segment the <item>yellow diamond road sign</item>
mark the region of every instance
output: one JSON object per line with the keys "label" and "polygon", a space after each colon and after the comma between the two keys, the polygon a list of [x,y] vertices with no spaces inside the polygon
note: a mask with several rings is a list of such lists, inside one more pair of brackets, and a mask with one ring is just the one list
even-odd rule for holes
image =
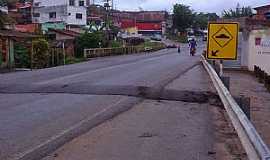
{"label": "yellow diamond road sign", "polygon": [[208,59],[235,60],[237,59],[237,55],[238,37],[238,23],[209,23],[208,28],[208,38],[207,57]]}

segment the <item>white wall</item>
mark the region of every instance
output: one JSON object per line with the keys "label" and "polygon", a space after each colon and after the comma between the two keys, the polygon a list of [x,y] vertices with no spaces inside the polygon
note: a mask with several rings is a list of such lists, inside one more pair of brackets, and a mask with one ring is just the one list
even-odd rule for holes
{"label": "white wall", "polygon": [[[251,31],[249,36],[248,43],[248,66],[249,70],[253,71],[254,69],[254,65],[256,65],[260,67],[263,70],[270,74],[270,31],[269,29],[267,30],[255,30]],[[260,43],[256,45],[255,41],[257,40],[255,39],[261,39]]]}
{"label": "white wall", "polygon": [[[87,14],[86,3],[87,5],[86,0],[84,0],[84,2],[85,6],[81,6],[79,6],[79,1],[81,0],[75,0],[75,6],[69,6],[69,0],[34,0],[34,3],[40,3],[39,7],[34,7],[34,13],[40,13],[40,17],[33,17],[33,22],[36,23],[56,22],[64,22],[68,25],[86,25],[87,23]],[[49,18],[49,13],[52,12],[56,12],[56,18]],[[81,13],[82,15],[82,19],[76,19],[76,13]]]}
{"label": "white wall", "polygon": [[[69,5],[69,0],[34,0],[34,4],[37,3],[39,3],[39,6],[52,6],[65,5]],[[87,3],[86,2],[90,0],[75,0],[75,6],[79,6],[79,1],[84,1],[85,7]],[[91,4],[92,4],[91,0],[90,3]]]}
{"label": "white wall", "polygon": [[[68,15],[66,23],[70,25],[86,25],[87,23],[87,12],[85,7],[79,7],[69,6],[67,11],[69,11],[67,12],[71,14],[69,15]],[[76,19],[76,13],[78,13],[82,14],[82,19]]]}
{"label": "white wall", "polygon": [[35,7],[35,3],[40,3],[39,7],[40,6],[53,6],[64,5],[68,5],[69,0],[34,0],[34,5]]}
{"label": "white wall", "polygon": [[[52,22],[66,22],[68,14],[67,10],[67,6],[63,5],[61,6],[53,6],[37,8],[34,9],[34,13],[40,13],[40,17],[33,17],[33,22],[41,23]],[[50,18],[49,15],[50,12],[56,12],[56,18]]]}

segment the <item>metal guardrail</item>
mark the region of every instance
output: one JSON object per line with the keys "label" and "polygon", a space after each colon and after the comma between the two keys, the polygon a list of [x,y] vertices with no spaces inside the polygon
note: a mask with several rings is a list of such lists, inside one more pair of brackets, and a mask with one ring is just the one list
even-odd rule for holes
{"label": "metal guardrail", "polygon": [[249,159],[252,160],[270,160],[270,151],[269,149],[258,133],[253,125],[249,120],[245,114],[240,108],[228,90],[224,85],[219,77],[215,71],[210,64],[206,61],[205,57],[202,56],[202,61],[205,68],[210,76],[219,95],[222,101],[231,121],[246,152]]}

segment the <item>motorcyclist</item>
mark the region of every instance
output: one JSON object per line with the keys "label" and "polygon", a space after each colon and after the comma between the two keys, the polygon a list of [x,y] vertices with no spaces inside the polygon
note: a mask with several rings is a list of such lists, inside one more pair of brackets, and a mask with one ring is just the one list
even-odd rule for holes
{"label": "motorcyclist", "polygon": [[197,43],[194,38],[189,42],[190,51],[190,55],[193,56],[195,55]]}

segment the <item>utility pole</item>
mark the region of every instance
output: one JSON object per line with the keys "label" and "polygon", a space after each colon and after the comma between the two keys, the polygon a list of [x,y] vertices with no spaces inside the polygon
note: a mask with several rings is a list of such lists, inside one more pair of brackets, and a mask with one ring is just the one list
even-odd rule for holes
{"label": "utility pole", "polygon": [[108,42],[110,38],[109,35],[109,24],[110,26],[109,21],[110,7],[111,7],[109,2],[111,1],[109,0],[104,0],[104,6],[106,10],[106,32],[107,36],[106,34],[107,40]]}

